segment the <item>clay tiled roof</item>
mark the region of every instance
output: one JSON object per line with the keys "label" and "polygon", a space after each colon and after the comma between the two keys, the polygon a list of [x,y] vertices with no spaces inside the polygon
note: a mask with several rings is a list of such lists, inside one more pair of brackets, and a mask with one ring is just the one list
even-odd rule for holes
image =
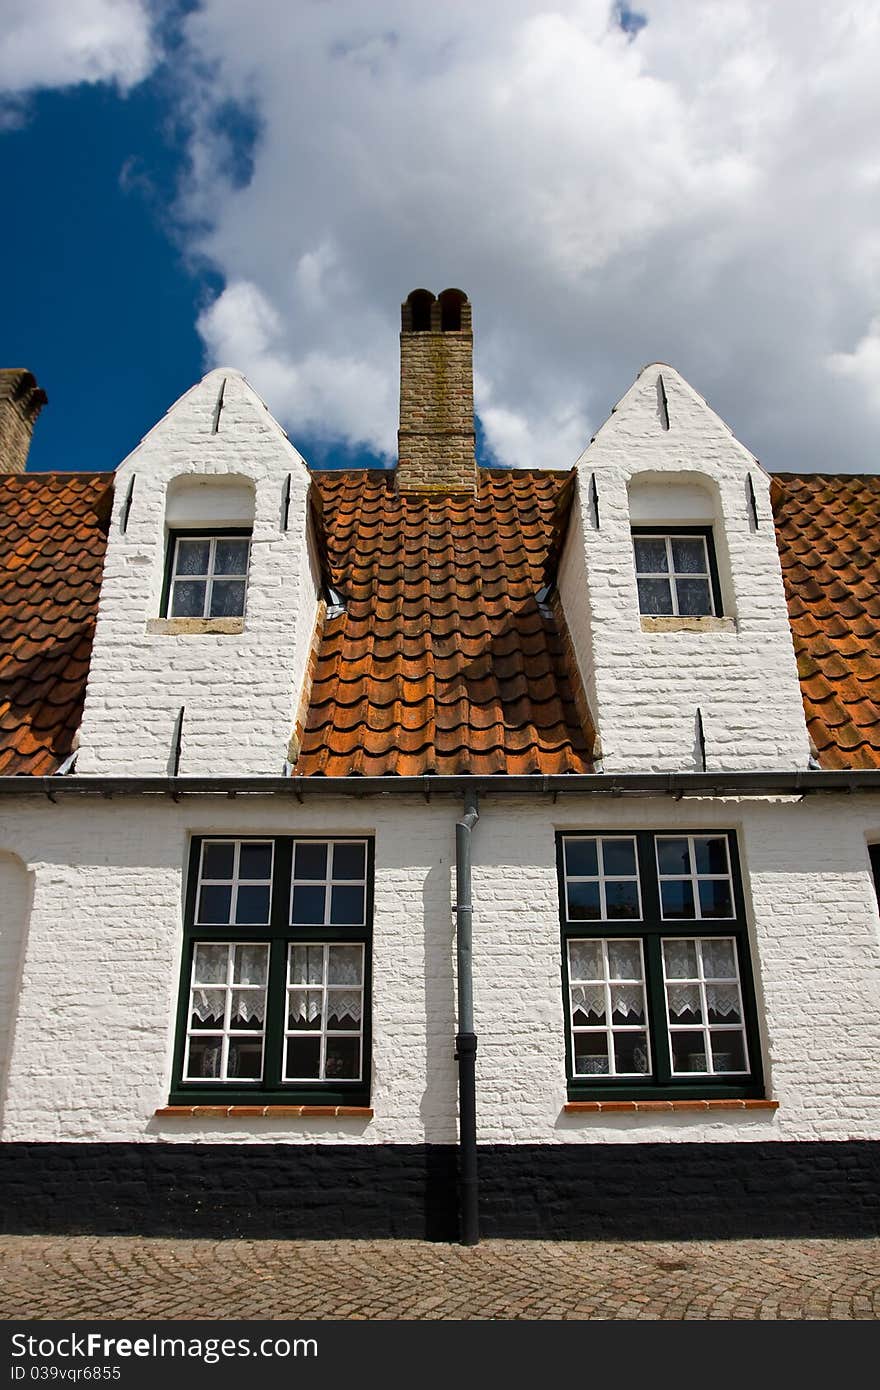
{"label": "clay tiled roof", "polygon": [[327,775],[554,773],[590,771],[593,735],[573,680],[563,621],[538,605],[536,595],[545,582],[545,567],[558,530],[557,500],[571,475],[551,472],[481,472],[478,496],[422,497],[395,493],[392,474],[357,472],[317,474],[332,581],[346,602],[346,614],[326,619],[317,655],[296,774]]}
{"label": "clay tiled roof", "polygon": [[821,765],[826,768],[880,768],[880,475],[779,474],[774,478],[772,494],[780,555],[808,727]]}
{"label": "clay tiled roof", "polygon": [[111,496],[112,476],[103,474],[0,475],[0,775],[52,773],[68,754],[81,717],[105,548],[105,522]]}

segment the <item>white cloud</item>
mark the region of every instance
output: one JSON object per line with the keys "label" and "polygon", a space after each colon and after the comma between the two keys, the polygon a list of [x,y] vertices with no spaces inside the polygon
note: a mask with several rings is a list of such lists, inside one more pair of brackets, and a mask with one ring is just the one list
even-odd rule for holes
{"label": "white cloud", "polygon": [[[868,332],[860,340],[852,352],[832,354],[828,360],[828,365],[833,372],[856,383],[861,388],[865,401],[880,418],[880,315],[871,322]],[[867,471],[867,459],[865,465]]]}
{"label": "white cloud", "polygon": [[[315,431],[393,453],[396,424],[398,304],[411,287],[461,285],[474,302],[477,399],[489,444],[504,462],[567,466],[647,360],[670,360],[686,375],[770,468],[869,468],[876,388],[871,324],[880,304],[880,175],[875,146],[880,17],[872,0],[813,0],[808,24],[796,0],[643,0],[648,24],[632,41],[613,23],[608,0],[450,0],[432,7],[399,0],[314,2],[307,0],[205,0],[186,22],[187,50],[177,84],[192,128],[192,166],[183,197],[194,249],[220,271],[228,288],[200,322],[209,358],[244,368],[292,434]],[[252,173],[243,187],[229,175],[228,103],[241,103],[260,122]]]}
{"label": "white cloud", "polygon": [[22,96],[35,89],[65,87],[80,83],[113,82],[124,91],[143,79],[152,67],[155,57],[151,36],[149,6],[146,0],[4,0],[0,28],[0,94],[7,98]]}

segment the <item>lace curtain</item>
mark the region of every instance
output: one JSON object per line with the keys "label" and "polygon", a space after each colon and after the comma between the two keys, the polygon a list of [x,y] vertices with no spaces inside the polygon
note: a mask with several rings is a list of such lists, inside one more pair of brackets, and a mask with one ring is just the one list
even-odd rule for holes
{"label": "lace curtain", "polygon": [[[347,1017],[359,1024],[362,1014],[362,993],[359,989],[350,991],[340,990],[330,990],[327,996],[327,1027],[339,1026],[340,1021]],[[318,991],[310,991],[295,989],[290,991],[288,1009],[289,1020],[291,1024],[307,1022],[312,1023],[320,1019],[322,1007],[322,993]]]}

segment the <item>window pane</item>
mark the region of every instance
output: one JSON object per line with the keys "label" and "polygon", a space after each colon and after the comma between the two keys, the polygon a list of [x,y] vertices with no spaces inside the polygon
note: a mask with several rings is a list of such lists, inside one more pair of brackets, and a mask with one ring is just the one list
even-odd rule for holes
{"label": "window pane", "polygon": [[615,1063],[617,1073],[643,1075],[649,1071],[648,1057],[647,1034],[638,1032],[619,1032],[614,1035]]}
{"label": "window pane", "polygon": [[327,844],[323,842],[299,842],[295,843],[294,878],[298,880],[303,879],[326,879],[327,873]]}
{"label": "window pane", "polygon": [[298,1036],[287,1039],[286,1056],[286,1078],[318,1079],[320,1070],[320,1037],[302,1037]]}
{"label": "window pane", "polygon": [[178,581],[174,583],[171,613],[171,617],[191,617],[200,618],[204,616],[206,585],[203,581]]}
{"label": "window pane", "polygon": [[599,980],[603,979],[602,953],[600,943],[596,941],[570,941],[569,946],[569,974],[571,980]]}
{"label": "window pane", "polygon": [[315,924],[324,922],[325,902],[325,890],[323,886],[298,886],[294,887],[293,900],[292,923],[297,924]]}
{"label": "window pane", "polygon": [[644,991],[641,984],[611,985],[611,996],[612,1023],[616,1026],[631,1026],[645,1023]]}
{"label": "window pane", "polygon": [[343,924],[355,925],[364,923],[364,888],[359,886],[334,886],[331,891],[331,923],[336,925]]}
{"label": "window pane", "polygon": [[695,837],[694,844],[697,874],[728,874],[727,845],[726,837],[722,836],[712,837]]}
{"label": "window pane", "polygon": [[692,1032],[672,1032],[671,1037],[673,1060],[673,1071],[677,1073],[691,1072],[696,1073],[705,1073],[710,1070],[709,1059],[706,1052],[705,1036],[701,1030]]}
{"label": "window pane", "polygon": [[729,918],[733,916],[730,880],[699,880],[699,891],[701,916],[705,918]]}
{"label": "window pane", "polygon": [[568,920],[572,921],[585,920],[595,920],[600,918],[601,914],[599,886],[598,882],[570,882],[567,886]]}
{"label": "window pane", "polygon": [[320,1030],[322,1025],[322,1008],[323,992],[319,990],[311,991],[295,989],[289,991],[288,1002],[288,1028],[292,1030]]}
{"label": "window pane", "polygon": [[360,989],[355,990],[329,990],[327,997],[327,1027],[331,1030],[352,1030],[359,1033],[361,1018],[361,998]]}
{"label": "window pane", "polygon": [[607,1048],[607,1035],[604,1031],[597,1033],[577,1033],[574,1039],[574,1070],[576,1075],[607,1075],[609,1071],[609,1062]]}
{"label": "window pane", "polygon": [[651,615],[673,615],[673,608],[671,590],[669,581],[661,579],[638,579],[637,583],[638,587],[639,610],[642,614]]}
{"label": "window pane", "polygon": [[223,1028],[227,990],[223,989],[212,989],[194,988],[192,992],[190,1022],[190,1028],[197,1030]]}
{"label": "window pane", "polygon": [[231,1030],[261,1030],[265,1019],[265,992],[260,989],[238,989],[232,991],[230,1026]]}
{"label": "window pane", "polygon": [[328,952],[328,985],[361,985],[362,950],[360,946],[330,946]]}
{"label": "window pane", "polygon": [[607,915],[608,919],[639,919],[639,900],[637,883],[633,880],[620,881],[612,880],[605,883]]}
{"label": "window pane", "polygon": [[657,837],[656,841],[657,849],[658,867],[661,875],[688,875],[691,871],[688,844],[687,839]]}
{"label": "window pane", "polygon": [[216,575],[226,574],[231,575],[245,575],[247,571],[249,541],[244,538],[218,538],[216,543],[214,571]]}
{"label": "window pane", "polygon": [[698,971],[696,949],[695,943],[691,940],[664,940],[663,945],[664,962],[666,977],[670,979],[688,979],[692,980],[698,978]]}
{"label": "window pane", "polygon": [[235,946],[235,953],[233,977],[235,983],[247,985],[265,985],[267,976],[268,956],[268,946],[264,944],[244,944]]}
{"label": "window pane", "polygon": [[664,574],[668,572],[667,551],[665,539],[634,537],[633,539],[636,567],[638,573],[649,574]]}
{"label": "window pane", "polygon": [[234,844],[230,842],[207,842],[203,844],[201,876],[204,879],[213,879],[232,880],[234,871]]}
{"label": "window pane", "polygon": [[608,940],[608,951],[609,975],[612,980],[642,980],[642,970],[640,943],[636,940]]}
{"label": "window pane", "polygon": [[707,574],[705,542],[700,538],[676,538],[672,537],[671,542],[673,558],[673,567],[676,573],[680,574],[703,575]]}
{"label": "window pane", "polygon": [[271,876],[272,854],[271,844],[258,842],[242,842],[240,849],[239,877],[242,879],[269,880]]}
{"label": "window pane", "polygon": [[237,580],[230,581],[215,581],[212,588],[210,611],[209,617],[215,618],[243,616],[245,600],[245,582]]}
{"label": "window pane", "polygon": [[713,611],[709,581],[701,579],[677,579],[676,583],[679,613],[683,616],[711,616]]}
{"label": "window pane", "polygon": [[598,876],[598,866],[597,843],[595,839],[565,839],[565,866],[567,874],[573,876]]}
{"label": "window pane", "polygon": [[297,946],[292,947],[290,951],[290,984],[322,984],[323,978],[323,948],[319,946]]}
{"label": "window pane", "polygon": [[227,1075],[229,1079],[259,1080],[262,1073],[263,1038],[256,1040],[234,1037],[229,1040]]}
{"label": "window pane", "polygon": [[704,977],[712,979],[736,979],[738,975],[734,945],[731,938],[710,938],[702,938],[702,956]]}
{"label": "window pane", "polygon": [[225,984],[228,970],[228,948],[227,944],[196,944],[194,956],[194,982],[198,984]]}
{"label": "window pane", "polygon": [[742,1034],[738,1031],[711,1031],[712,1060],[714,1069],[718,1073],[741,1072],[746,1070],[746,1060]]}
{"label": "window pane", "polygon": [[361,843],[336,843],[333,848],[333,880],[364,879],[366,871],[366,847]]}
{"label": "window pane", "polygon": [[703,1023],[700,988],[698,984],[684,984],[668,983],[667,988],[668,1016],[672,1024],[699,1024]]}
{"label": "window pane", "polygon": [[175,560],[174,571],[176,575],[187,576],[207,576],[209,568],[210,542],[209,537],[199,539],[181,539],[176,542]]}
{"label": "window pane", "polygon": [[695,911],[692,884],[690,880],[665,880],[660,883],[663,917],[667,919],[692,919],[695,915]]}
{"label": "window pane", "polygon": [[188,1063],[186,1073],[187,1079],[219,1079],[222,1059],[222,1037],[192,1037],[189,1042]]}
{"label": "window pane", "polygon": [[228,924],[230,920],[232,889],[231,885],[202,885],[199,897],[198,921],[203,924]]}
{"label": "window pane", "polygon": [[270,886],[266,885],[239,885],[237,893],[235,923],[242,924],[266,924],[269,919],[270,897]]}
{"label": "window pane", "polygon": [[356,1037],[328,1037],[326,1044],[326,1055],[325,1074],[328,1079],[357,1079],[360,1073],[360,1039]]}
{"label": "window pane", "polygon": [[707,983],[705,988],[708,1017],[709,1023],[737,1024],[742,1022],[739,997],[738,982],[731,981],[722,983]]}
{"label": "window pane", "polygon": [[602,844],[604,873],[607,877],[626,876],[636,876],[635,846],[633,841],[628,839],[603,839]]}
{"label": "window pane", "polygon": [[572,984],[571,989],[572,1019],[573,1027],[594,1026],[604,1025],[606,1021],[606,1003],[605,986],[602,982],[595,984]]}

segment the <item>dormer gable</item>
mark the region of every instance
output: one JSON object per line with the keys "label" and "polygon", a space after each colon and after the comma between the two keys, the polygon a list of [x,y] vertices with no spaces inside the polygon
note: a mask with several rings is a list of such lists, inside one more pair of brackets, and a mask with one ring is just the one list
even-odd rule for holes
{"label": "dormer gable", "polygon": [[654,363],[644,368],[577,462],[578,485],[559,571],[559,591],[581,675],[596,721],[606,771],[807,767],[809,750],[771,510],[769,476],[702,397],[670,365]]}
{"label": "dormer gable", "polygon": [[281,774],[295,729],[319,605],[320,570],[308,503],[310,476],[303,460],[242,374],[217,368],[181,397],[118,469],[77,766],[81,773]]}

